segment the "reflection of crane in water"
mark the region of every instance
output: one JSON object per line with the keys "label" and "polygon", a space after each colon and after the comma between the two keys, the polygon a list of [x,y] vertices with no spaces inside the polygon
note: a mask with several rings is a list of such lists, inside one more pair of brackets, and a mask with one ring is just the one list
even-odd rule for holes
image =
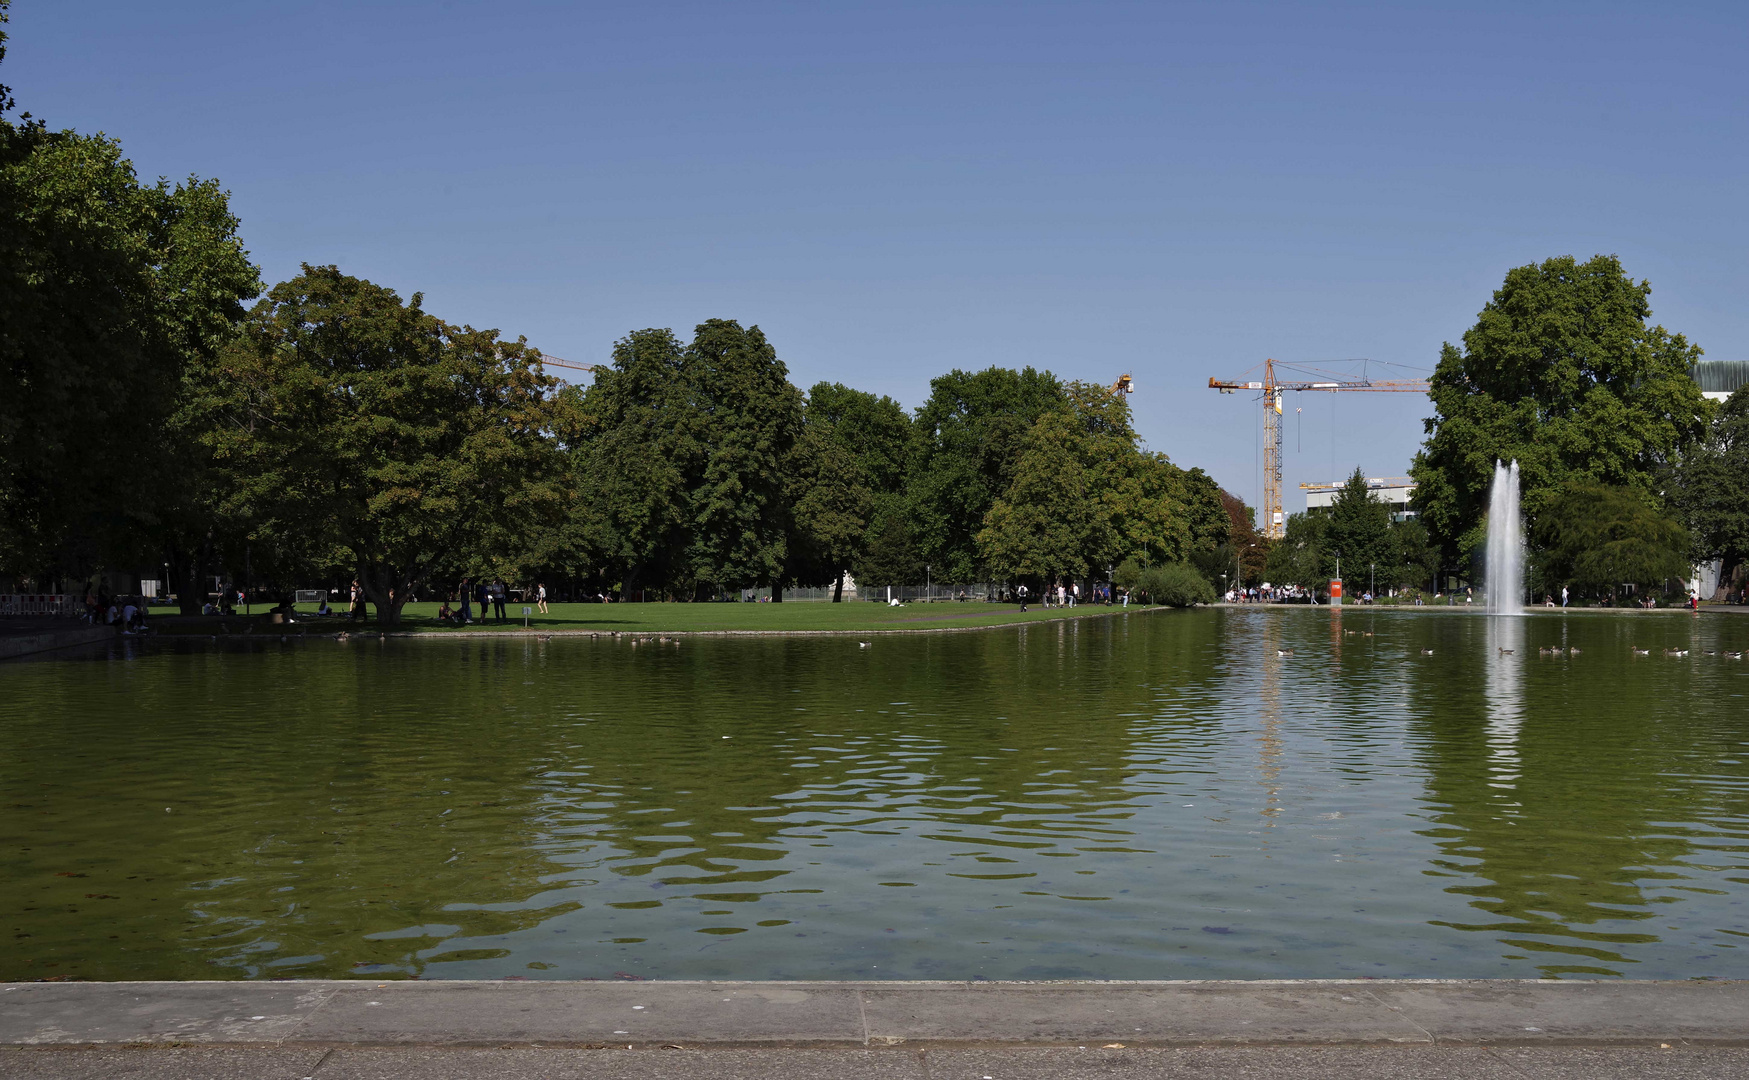
{"label": "reflection of crane in water", "polygon": [[1280,648],[1282,618],[1264,612],[1264,642],[1261,686],[1260,691],[1262,731],[1258,738],[1260,746],[1260,783],[1266,788],[1265,805],[1261,812],[1267,828],[1274,828],[1280,810],[1279,801],[1282,743],[1280,735],[1281,711],[1280,699],[1283,658]]}

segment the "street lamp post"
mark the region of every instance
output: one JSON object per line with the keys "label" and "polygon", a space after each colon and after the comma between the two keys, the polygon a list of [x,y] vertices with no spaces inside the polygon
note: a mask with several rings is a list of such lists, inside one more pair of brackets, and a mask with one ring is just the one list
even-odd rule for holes
{"label": "street lamp post", "polygon": [[929,602],[932,583],[931,572],[931,568],[930,564],[926,564],[926,587],[925,602]]}

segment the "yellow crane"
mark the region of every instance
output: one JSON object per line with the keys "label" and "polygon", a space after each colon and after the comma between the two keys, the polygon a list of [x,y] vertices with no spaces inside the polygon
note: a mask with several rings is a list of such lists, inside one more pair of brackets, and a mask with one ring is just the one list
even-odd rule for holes
{"label": "yellow crane", "polygon": [[547,354],[542,354],[541,362],[544,367],[555,367],[575,371],[593,373],[600,369],[599,365],[575,363]]}
{"label": "yellow crane", "polygon": [[1358,378],[1295,365],[1280,365],[1291,372],[1309,373],[1312,378],[1283,380],[1277,377],[1277,361],[1265,359],[1262,380],[1226,381],[1211,377],[1208,386],[1223,393],[1233,393],[1240,390],[1258,391],[1264,407],[1263,464],[1264,483],[1263,532],[1269,539],[1278,539],[1285,534],[1285,520],[1282,507],[1282,431],[1283,397],[1286,391],[1345,392],[1349,391],[1426,393],[1431,385],[1423,378],[1377,380],[1366,377],[1364,365],[1372,362],[1363,360],[1348,362],[1363,364],[1362,375]]}

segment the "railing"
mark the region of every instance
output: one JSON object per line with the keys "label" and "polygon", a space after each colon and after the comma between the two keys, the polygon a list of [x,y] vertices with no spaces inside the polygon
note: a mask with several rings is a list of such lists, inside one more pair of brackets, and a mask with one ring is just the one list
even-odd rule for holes
{"label": "railing", "polygon": [[892,599],[903,603],[920,602],[953,602],[963,598],[969,601],[987,601],[1000,598],[996,587],[988,584],[958,585],[947,584],[922,586],[912,585],[864,585],[859,582],[857,599],[885,603]]}
{"label": "railing", "polygon": [[82,613],[82,604],[69,594],[0,594],[0,616],[70,616]]}

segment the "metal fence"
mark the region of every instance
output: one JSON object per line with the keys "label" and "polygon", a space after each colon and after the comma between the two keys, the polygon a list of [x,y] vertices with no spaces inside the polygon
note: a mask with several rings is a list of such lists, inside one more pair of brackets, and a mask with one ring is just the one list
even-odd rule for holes
{"label": "metal fence", "polygon": [[[894,598],[903,603],[922,602],[952,602],[960,599],[982,601],[999,596],[994,585],[938,585],[872,586],[859,583],[854,589],[846,589],[843,594],[843,602],[870,601],[885,603]],[[796,587],[783,589],[783,602],[830,602],[833,596],[833,587],[807,588]],[[729,594],[728,599],[740,598],[743,602],[762,602],[770,600],[770,588],[757,588]]]}
{"label": "metal fence", "polygon": [[0,616],[70,616],[83,613],[82,603],[70,594],[0,594]]}
{"label": "metal fence", "polygon": [[902,603],[923,602],[988,601],[1000,599],[999,587],[993,584],[893,585],[864,585],[859,583],[857,599],[883,603],[896,600]]}

